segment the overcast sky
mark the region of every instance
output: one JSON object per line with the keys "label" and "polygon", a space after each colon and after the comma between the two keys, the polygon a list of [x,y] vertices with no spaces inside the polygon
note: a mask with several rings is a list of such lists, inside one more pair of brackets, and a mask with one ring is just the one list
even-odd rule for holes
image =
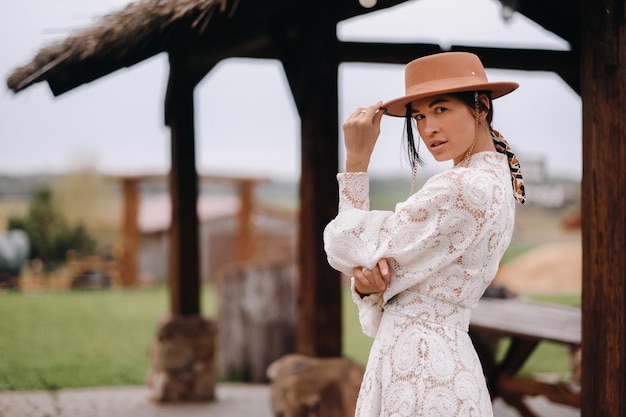
{"label": "overcast sky", "polygon": [[[46,83],[39,83],[15,95],[6,87],[6,79],[11,70],[28,62],[39,49],[80,29],[95,24],[102,15],[116,11],[128,4],[128,0],[19,0],[0,0],[0,73],[3,79],[0,95],[0,174],[12,175],[59,172],[88,167],[112,174],[164,173],[170,168],[169,131],[163,124],[163,103],[168,73],[167,56],[162,54],[127,69],[122,70],[54,98]],[[198,172],[258,175],[280,178],[296,178],[300,173],[299,119],[280,64],[272,60],[230,59],[222,62],[201,82],[196,91],[197,164]],[[495,0],[418,0],[341,23],[338,28],[339,39],[348,40],[438,43],[444,47],[451,45],[501,46],[559,49],[568,49],[567,43],[517,13],[507,22],[502,19],[500,3]],[[520,89],[496,101],[494,125],[509,141],[522,160],[544,160],[551,175],[581,179],[581,105],[579,97],[556,74],[487,69],[491,81],[508,80],[520,82]],[[339,95],[340,123],[354,108],[401,96],[404,90],[403,65],[343,64],[339,73]],[[385,117],[379,142],[371,163],[371,174],[383,176],[411,176],[403,152],[400,119]],[[437,172],[450,166],[428,158],[424,173]]]}

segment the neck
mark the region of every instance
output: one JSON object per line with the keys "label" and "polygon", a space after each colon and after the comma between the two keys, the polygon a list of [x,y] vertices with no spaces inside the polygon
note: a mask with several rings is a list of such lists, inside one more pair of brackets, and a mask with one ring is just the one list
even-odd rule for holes
{"label": "neck", "polygon": [[485,128],[478,131],[471,145],[459,160],[455,160],[453,164],[457,165],[469,159],[471,155],[481,152],[488,151],[496,151],[489,129]]}

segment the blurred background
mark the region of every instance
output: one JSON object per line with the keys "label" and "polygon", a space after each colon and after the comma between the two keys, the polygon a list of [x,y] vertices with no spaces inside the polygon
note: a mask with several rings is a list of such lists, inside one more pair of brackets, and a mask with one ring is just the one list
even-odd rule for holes
{"label": "blurred background", "polygon": [[[166,284],[168,231],[170,210],[165,176],[170,168],[169,131],[164,125],[162,111],[167,78],[167,56],[160,55],[56,98],[42,82],[15,96],[6,88],[0,93],[1,137],[0,166],[0,314],[7,319],[0,322],[0,390],[12,390],[143,384],[149,364],[146,352],[157,318],[169,310]],[[292,262],[294,258],[300,168],[299,119],[279,62],[229,58],[213,70],[196,89],[197,167],[202,177],[199,203],[204,313],[215,315],[214,279],[221,267],[239,259],[243,184],[252,184],[253,205],[247,208],[252,227],[247,236],[255,253]],[[519,81],[519,90],[495,102],[494,127],[505,135],[520,158],[529,202],[518,209],[515,236],[494,282],[521,296],[571,305],[580,305],[581,267],[580,225],[581,135],[581,105],[579,97],[556,74],[488,69],[489,79]],[[567,50],[569,44],[516,13],[504,19],[497,0],[419,0],[343,22],[336,29],[341,40],[413,42],[432,42],[442,45],[508,46]],[[42,47],[96,21],[101,16],[126,6],[127,0],[103,0],[98,2],[25,0],[18,2],[3,0],[0,31],[0,72],[4,75],[27,61]],[[389,209],[409,195],[411,171],[403,153],[401,121],[384,118],[381,137],[371,164],[372,208]],[[390,65],[343,64],[339,71],[340,122],[357,107],[403,95],[403,66]],[[536,353],[524,371],[568,378],[571,372],[569,353],[564,348],[548,344]],[[345,354],[365,364],[370,341],[361,334],[348,298],[344,301]],[[448,167],[427,157],[417,177],[420,182]],[[130,198],[136,198],[134,224],[129,226],[126,215]],[[135,252],[129,253],[123,242],[130,230],[135,234]]]}

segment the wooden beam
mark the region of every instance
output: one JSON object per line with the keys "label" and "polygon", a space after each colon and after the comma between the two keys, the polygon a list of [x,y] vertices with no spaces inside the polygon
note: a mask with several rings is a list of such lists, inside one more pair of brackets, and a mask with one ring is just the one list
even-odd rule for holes
{"label": "wooden beam", "polygon": [[535,378],[529,377],[504,375],[497,381],[498,388],[508,396],[514,395],[521,398],[528,396],[543,396],[556,403],[568,405],[574,407],[580,408],[580,398],[578,393],[568,383],[562,382],[553,383],[541,381]]}
{"label": "wooden beam", "polygon": [[[465,51],[477,54],[487,68],[533,71],[548,71],[557,73],[574,91],[579,92],[579,62],[580,58],[577,50],[568,51],[556,50],[478,47],[462,45],[453,45],[448,51]],[[435,53],[444,52],[438,44],[409,43],[401,44],[378,43],[340,42],[338,54],[340,62],[350,62],[404,64],[418,57]]]}
{"label": "wooden beam", "polygon": [[581,417],[605,416],[626,417],[626,178],[625,174],[626,158],[626,23],[624,0],[580,0],[581,13],[584,18],[582,28],[581,92],[583,107],[582,235],[583,252]]}
{"label": "wooden beam", "polygon": [[130,287],[137,283],[139,270],[139,249],[140,243],[139,218],[139,188],[137,178],[126,177],[121,179],[123,194],[123,213],[122,236],[123,257],[121,262],[120,283],[122,287]]}
{"label": "wooden beam", "polygon": [[[556,72],[576,93],[580,91],[580,78],[579,67],[580,55],[578,50],[552,50],[513,48],[479,47],[460,45],[454,45],[448,50],[472,52],[480,56],[486,68]],[[285,57],[273,42],[277,40],[277,33],[300,30],[295,25],[281,26],[285,22],[279,21],[262,31],[249,31],[244,34],[239,34],[237,38],[222,42],[217,40],[201,49],[190,51],[194,58],[189,61],[199,70],[209,68],[218,61],[232,56],[265,59],[279,59],[284,62]],[[338,42],[337,56],[338,62],[382,63],[403,65],[416,57],[445,51],[438,44],[412,43],[399,44],[356,42]]]}

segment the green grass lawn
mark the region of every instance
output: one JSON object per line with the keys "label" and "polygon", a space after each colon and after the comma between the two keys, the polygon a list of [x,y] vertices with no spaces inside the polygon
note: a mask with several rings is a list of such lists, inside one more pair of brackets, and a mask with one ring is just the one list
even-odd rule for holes
{"label": "green grass lawn", "polygon": [[124,292],[88,292],[4,293],[0,295],[0,315],[4,318],[0,322],[0,390],[46,389],[143,384],[148,366],[147,347],[154,333],[158,316],[167,310],[166,291],[160,290]]}
{"label": "green grass lawn", "polygon": [[[27,292],[0,292],[0,390],[18,390],[71,388],[105,386],[144,385],[146,374],[149,369],[148,348],[154,336],[158,318],[169,311],[168,293],[164,287],[145,290],[120,291],[50,292],[33,293]],[[344,355],[365,365],[372,340],[361,333],[357,312],[346,289],[343,295]],[[531,373],[537,372],[566,373],[569,369],[567,350],[555,345],[546,344],[541,346],[525,366],[524,372]],[[216,309],[212,287],[204,285],[202,297],[203,314],[214,318]],[[557,297],[542,298],[543,301],[563,302],[567,304],[579,304],[579,296],[563,298]]]}

